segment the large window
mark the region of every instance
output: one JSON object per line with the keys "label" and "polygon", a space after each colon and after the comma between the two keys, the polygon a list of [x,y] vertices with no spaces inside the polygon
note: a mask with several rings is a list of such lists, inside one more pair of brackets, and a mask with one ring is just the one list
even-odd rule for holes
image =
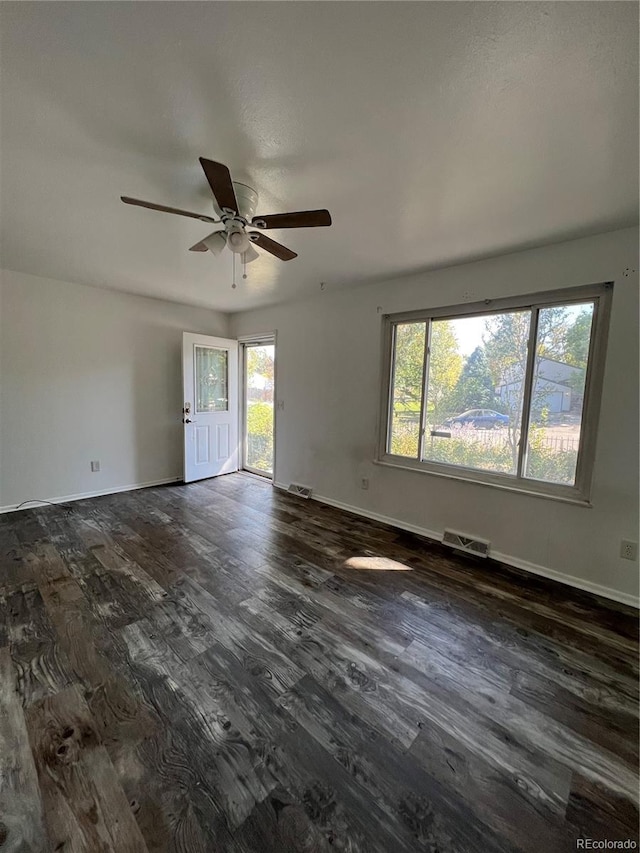
{"label": "large window", "polygon": [[612,285],[604,284],[523,297],[385,317],[385,381],[379,462],[582,502],[588,501],[595,442]]}

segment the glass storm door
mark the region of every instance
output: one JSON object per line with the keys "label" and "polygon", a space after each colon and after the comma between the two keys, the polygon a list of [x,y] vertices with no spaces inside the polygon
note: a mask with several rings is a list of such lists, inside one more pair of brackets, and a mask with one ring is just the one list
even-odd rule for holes
{"label": "glass storm door", "polygon": [[254,343],[250,342],[243,344],[244,356],[243,360],[244,372],[244,402],[243,409],[244,415],[243,468],[251,472],[272,478],[274,461],[274,391],[275,345],[273,339]]}
{"label": "glass storm door", "polygon": [[232,472],[238,470],[238,341],[183,332],[183,395],[184,481],[189,482]]}

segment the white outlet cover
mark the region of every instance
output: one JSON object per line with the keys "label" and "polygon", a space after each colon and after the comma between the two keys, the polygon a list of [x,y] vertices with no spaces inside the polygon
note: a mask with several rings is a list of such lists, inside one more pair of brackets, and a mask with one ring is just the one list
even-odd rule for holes
{"label": "white outlet cover", "polygon": [[620,557],[624,559],[631,560],[633,561],[637,559],[638,553],[638,543],[628,540],[622,540],[620,548]]}

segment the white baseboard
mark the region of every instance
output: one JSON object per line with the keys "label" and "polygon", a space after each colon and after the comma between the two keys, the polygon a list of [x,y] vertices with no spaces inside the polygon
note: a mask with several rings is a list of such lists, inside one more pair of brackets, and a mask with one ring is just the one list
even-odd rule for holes
{"label": "white baseboard", "polygon": [[0,514],[16,511],[19,509],[32,509],[36,508],[44,503],[53,504],[65,503],[88,498],[96,497],[130,491],[149,487],[169,484],[178,482],[183,479],[179,476],[117,487],[63,496],[33,499],[27,502],[27,506],[22,506],[21,504],[4,506],[0,507]]}
{"label": "white baseboard", "polygon": [[519,558],[497,552],[489,555],[497,561],[511,566],[576,588],[635,608],[640,608],[640,599],[632,595],[599,584],[526,561]]}
{"label": "white baseboard", "polygon": [[[509,566],[526,571],[605,598],[636,608],[640,608],[640,600],[635,596],[592,582],[529,562],[520,558],[499,552],[490,552],[490,558]],[[395,527],[422,536],[440,543],[442,539],[442,534],[436,531],[410,524],[401,520],[370,511],[329,498],[312,492],[311,499],[357,515]],[[278,483],[273,484],[278,488],[286,490],[288,486]]]}

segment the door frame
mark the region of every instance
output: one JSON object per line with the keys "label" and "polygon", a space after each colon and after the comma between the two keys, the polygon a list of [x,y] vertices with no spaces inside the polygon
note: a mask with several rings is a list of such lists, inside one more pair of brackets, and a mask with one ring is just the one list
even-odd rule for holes
{"label": "door frame", "polygon": [[[246,472],[275,484],[276,480],[276,444],[278,409],[277,387],[278,381],[277,340],[277,331],[238,336],[238,355],[239,359],[238,372],[239,400],[239,432],[238,448],[239,452],[238,465],[238,470]],[[246,393],[246,350],[249,345],[274,345],[274,386],[273,393],[274,401],[273,434],[273,463],[271,476],[246,465],[246,418],[247,414]]]}

